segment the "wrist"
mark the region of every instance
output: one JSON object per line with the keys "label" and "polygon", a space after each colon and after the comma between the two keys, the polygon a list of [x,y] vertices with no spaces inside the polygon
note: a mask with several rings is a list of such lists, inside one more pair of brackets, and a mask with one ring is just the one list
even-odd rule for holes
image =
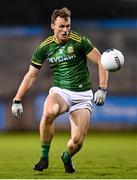
{"label": "wrist", "polygon": [[20,104],[21,102],[21,100],[19,100],[13,99],[13,103]]}
{"label": "wrist", "polygon": [[99,86],[98,90],[99,89],[105,91],[107,91],[107,88]]}

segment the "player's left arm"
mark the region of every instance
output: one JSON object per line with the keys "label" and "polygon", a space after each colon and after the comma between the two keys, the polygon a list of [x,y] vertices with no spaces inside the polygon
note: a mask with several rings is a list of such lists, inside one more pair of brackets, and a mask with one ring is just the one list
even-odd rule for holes
{"label": "player's left arm", "polygon": [[96,105],[100,106],[104,104],[107,92],[106,88],[107,90],[108,78],[108,71],[107,71],[102,67],[101,62],[101,55],[99,51],[98,52],[97,48],[94,47],[92,51],[87,54],[87,58],[91,61],[98,65],[99,79],[99,89],[95,92],[94,97],[94,101],[96,104]]}

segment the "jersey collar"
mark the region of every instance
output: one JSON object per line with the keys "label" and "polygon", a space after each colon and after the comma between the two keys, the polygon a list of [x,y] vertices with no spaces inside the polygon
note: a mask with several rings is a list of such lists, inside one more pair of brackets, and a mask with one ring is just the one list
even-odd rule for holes
{"label": "jersey collar", "polygon": [[[61,44],[62,42],[57,39],[55,35],[53,35],[53,39],[57,44]],[[70,38],[70,34],[69,32],[68,39]],[[63,43],[64,43],[64,42],[63,41]]]}
{"label": "jersey collar", "polygon": [[54,34],[53,39],[57,44],[58,44],[62,43],[57,39],[55,35]]}

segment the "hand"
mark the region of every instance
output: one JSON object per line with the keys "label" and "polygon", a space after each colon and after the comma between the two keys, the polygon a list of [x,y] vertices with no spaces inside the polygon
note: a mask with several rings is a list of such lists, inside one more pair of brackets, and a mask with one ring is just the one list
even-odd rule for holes
{"label": "hand", "polygon": [[23,105],[22,107],[21,101],[18,101],[14,100],[12,106],[12,113],[15,118],[19,119],[21,116],[23,112]]}
{"label": "hand", "polygon": [[100,106],[104,104],[106,98],[107,92],[107,90],[104,90],[100,88],[95,92],[94,97],[94,103],[98,106]]}

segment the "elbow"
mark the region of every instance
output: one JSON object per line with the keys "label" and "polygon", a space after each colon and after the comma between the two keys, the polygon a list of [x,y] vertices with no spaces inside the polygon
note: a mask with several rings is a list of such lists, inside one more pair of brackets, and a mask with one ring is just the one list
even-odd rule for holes
{"label": "elbow", "polygon": [[26,78],[27,78],[32,80],[37,78],[38,73],[34,72],[29,72],[26,74]]}

